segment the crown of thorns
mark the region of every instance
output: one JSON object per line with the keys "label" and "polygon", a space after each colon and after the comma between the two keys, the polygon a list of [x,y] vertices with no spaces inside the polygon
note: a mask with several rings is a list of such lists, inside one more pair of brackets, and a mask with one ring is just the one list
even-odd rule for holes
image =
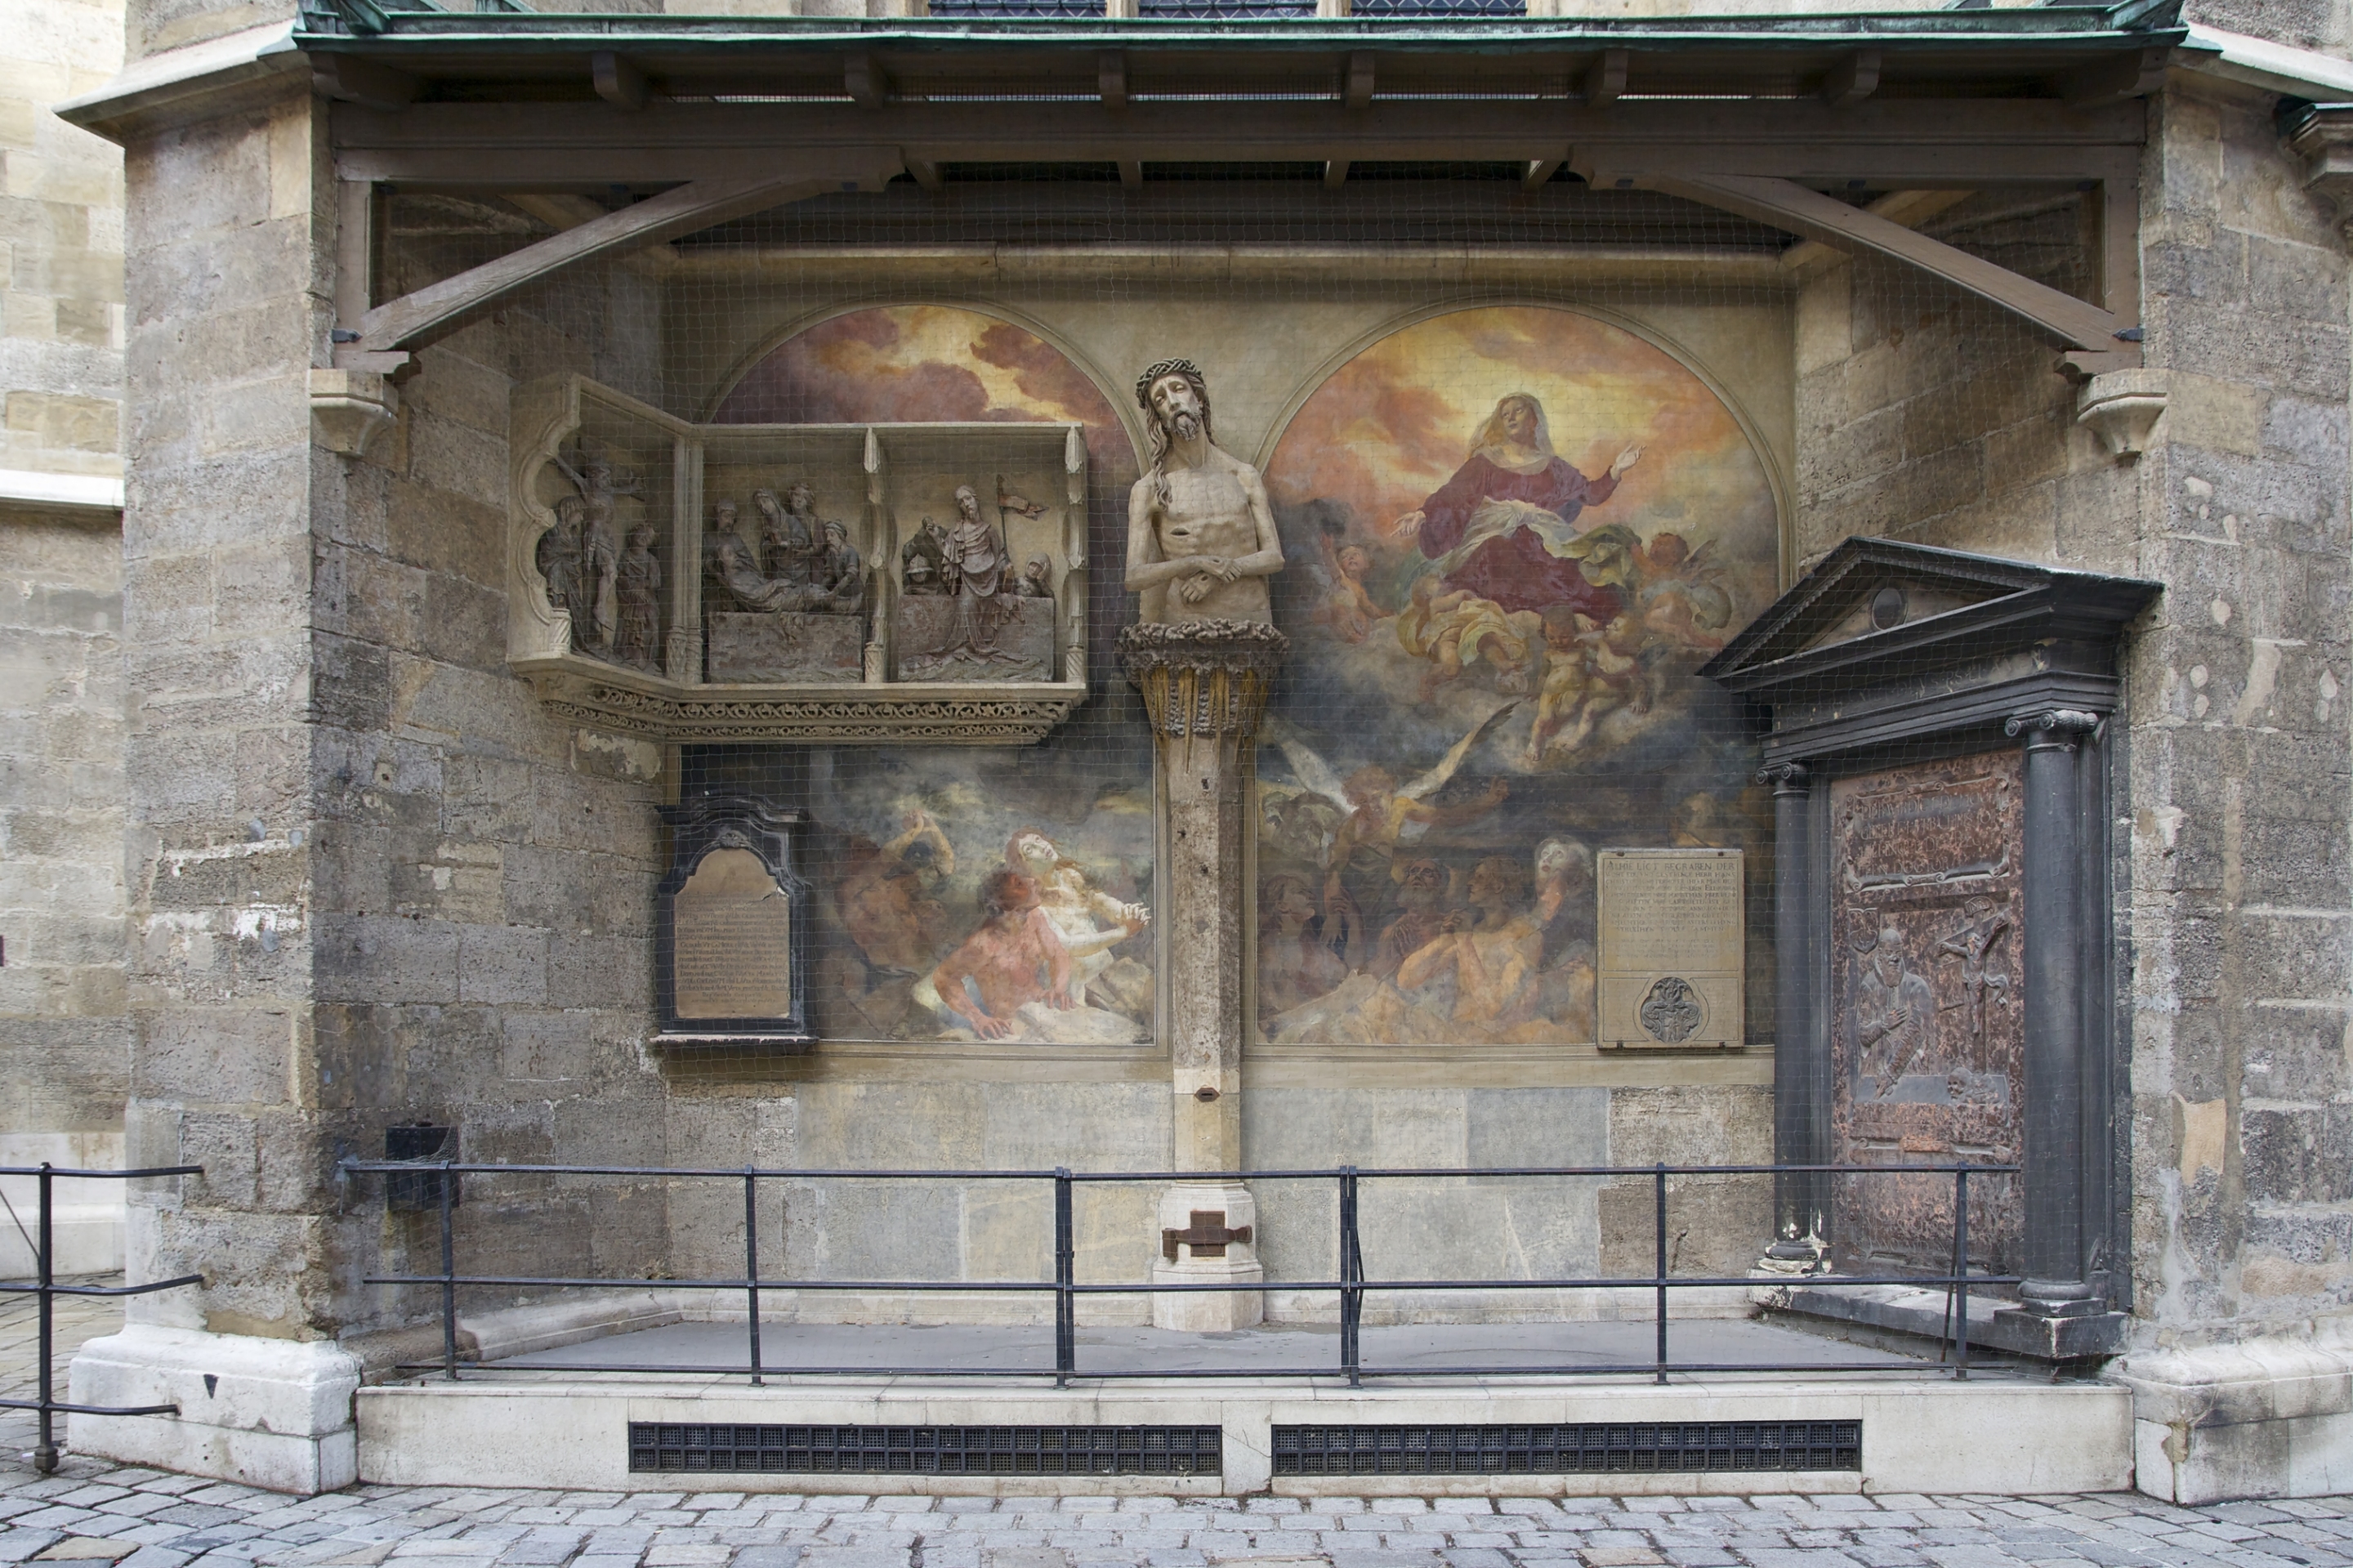
{"label": "crown of thorns", "polygon": [[1139,404],[1148,411],[1151,407],[1149,394],[1152,387],[1160,379],[1170,375],[1182,375],[1197,384],[1205,384],[1205,378],[1197,366],[1189,359],[1173,358],[1157,362],[1146,369],[1138,378],[1135,390]]}

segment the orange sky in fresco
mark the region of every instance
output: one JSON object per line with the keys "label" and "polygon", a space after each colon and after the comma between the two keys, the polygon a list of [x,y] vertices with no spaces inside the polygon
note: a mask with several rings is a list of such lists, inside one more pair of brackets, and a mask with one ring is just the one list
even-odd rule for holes
{"label": "orange sky in fresco", "polygon": [[1089,426],[1089,444],[1100,460],[1127,448],[1114,415],[1096,387],[1065,355],[1023,328],[975,312],[946,306],[885,306],[847,313],[797,334],[764,358],[724,399],[717,418],[722,422],[828,423],[1016,419],[1074,420]]}
{"label": "orange sky in fresco", "polygon": [[[1295,503],[1324,497],[1349,504],[1359,539],[1386,541],[1385,525],[1450,479],[1468,455],[1472,437],[1503,396],[1525,390],[1543,403],[1556,452],[1589,477],[1599,477],[1624,445],[1639,444],[1644,454],[1611,501],[1580,519],[1585,527],[1607,521],[1626,522],[1646,535],[1666,527],[1701,538],[1752,511],[1767,486],[1762,466],[1730,413],[1694,375],[1663,352],[1620,328],[1567,311],[1532,307],[1490,307],[1447,314],[1402,329],[1351,359],[1310,397],[1285,429],[1265,476],[1278,499]],[[1774,541],[1725,541],[1739,557],[1771,559]]]}

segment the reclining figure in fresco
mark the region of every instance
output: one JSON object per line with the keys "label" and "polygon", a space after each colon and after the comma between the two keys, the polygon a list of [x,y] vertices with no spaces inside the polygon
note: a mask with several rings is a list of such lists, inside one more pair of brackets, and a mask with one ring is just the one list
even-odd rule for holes
{"label": "reclining figure in fresco", "polygon": [[1282,547],[1260,472],[1213,444],[1209,400],[1202,374],[1190,360],[1170,359],[1153,365],[1138,378],[1135,394],[1148,418],[1149,464],[1132,492],[1125,588],[1142,595],[1138,620],[1148,625],[1207,620],[1271,624],[1268,579],[1283,567]]}

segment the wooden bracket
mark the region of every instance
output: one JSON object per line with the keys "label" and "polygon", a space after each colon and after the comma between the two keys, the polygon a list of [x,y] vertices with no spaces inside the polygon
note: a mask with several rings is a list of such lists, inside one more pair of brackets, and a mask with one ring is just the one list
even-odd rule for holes
{"label": "wooden bracket", "polygon": [[896,148],[839,152],[823,170],[801,169],[758,178],[702,180],[683,185],[619,211],[607,214],[368,311],[358,323],[359,341],[348,350],[355,355],[411,352],[457,329],[512,294],[582,261],[666,239],[775,206],[841,191],[878,191],[904,166]]}
{"label": "wooden bracket", "polygon": [[1552,180],[1565,160],[1564,155],[1535,158],[1526,161],[1522,178],[1524,190],[1535,191]]}
{"label": "wooden bracket", "polygon": [[1324,162],[1324,183],[1326,188],[1337,189],[1345,185],[1352,161],[1343,158],[1334,158]]}
{"label": "wooden bracket", "polygon": [[1588,105],[1598,106],[1611,102],[1623,93],[1627,82],[1630,52],[1621,48],[1604,49],[1588,69],[1582,80],[1582,95]]}
{"label": "wooden bracket", "polygon": [[1373,101],[1376,81],[1376,57],[1369,51],[1356,51],[1348,56],[1345,99],[1345,106],[1352,110],[1368,109]]}
{"label": "wooden bracket", "polygon": [[311,57],[313,86],[322,97],[379,110],[398,110],[415,101],[420,94],[421,81],[411,74],[368,60],[349,56],[321,54]]}
{"label": "wooden bracket", "polygon": [[1791,231],[1841,249],[1875,252],[1922,269],[2021,316],[2061,339],[2069,348],[2129,356],[2130,363],[2138,364],[2138,346],[2116,336],[2127,324],[2120,316],[1873,214],[1788,180],[1743,175],[1696,174],[1643,181],[1651,188]]}
{"label": "wooden bracket", "polygon": [[2149,95],[2162,88],[2171,50],[2169,46],[2154,46],[2084,68],[2068,76],[2061,84],[2062,97],[2070,109],[2088,111]]}
{"label": "wooden bracket", "polygon": [[597,51],[591,58],[592,79],[598,96],[617,107],[629,111],[643,110],[648,100],[649,85],[644,72],[624,57],[611,51]]}
{"label": "wooden bracket", "polygon": [[1103,106],[1112,110],[1125,110],[1128,102],[1127,63],[1124,52],[1120,50],[1104,50],[1098,55],[1098,89]]}
{"label": "wooden bracket", "polygon": [[1880,49],[1860,49],[1848,56],[1826,74],[1821,91],[1824,101],[1834,108],[1849,108],[1871,97],[1877,90],[1881,71],[1882,57]]}
{"label": "wooden bracket", "polygon": [[1123,187],[1130,191],[1139,191],[1144,187],[1145,180],[1142,160],[1133,158],[1123,158],[1116,161],[1119,176]]}
{"label": "wooden bracket", "polygon": [[888,103],[892,94],[892,85],[887,73],[874,56],[858,52],[848,57],[845,65],[845,89],[849,96],[862,108],[872,110],[881,109]]}

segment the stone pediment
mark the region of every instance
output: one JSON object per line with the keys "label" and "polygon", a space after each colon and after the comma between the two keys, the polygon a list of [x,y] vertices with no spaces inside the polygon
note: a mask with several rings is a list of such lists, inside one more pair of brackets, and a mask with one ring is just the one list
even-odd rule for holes
{"label": "stone pediment", "polygon": [[1820,756],[1911,738],[1997,726],[2020,707],[2038,701],[2104,713],[2114,705],[2114,649],[2125,625],[2162,590],[2158,583],[2065,569],[1875,537],[1852,537],[1841,544],[1757,618],[1698,673],[1769,710],[1767,759]]}
{"label": "stone pediment", "polygon": [[1875,537],[1847,538],[1757,618],[1699,673],[1738,692],[1758,693],[1793,680],[1843,671],[1852,679],[1881,661],[1947,661],[2050,639],[2113,641],[2116,630],[2158,593],[2159,585]]}

